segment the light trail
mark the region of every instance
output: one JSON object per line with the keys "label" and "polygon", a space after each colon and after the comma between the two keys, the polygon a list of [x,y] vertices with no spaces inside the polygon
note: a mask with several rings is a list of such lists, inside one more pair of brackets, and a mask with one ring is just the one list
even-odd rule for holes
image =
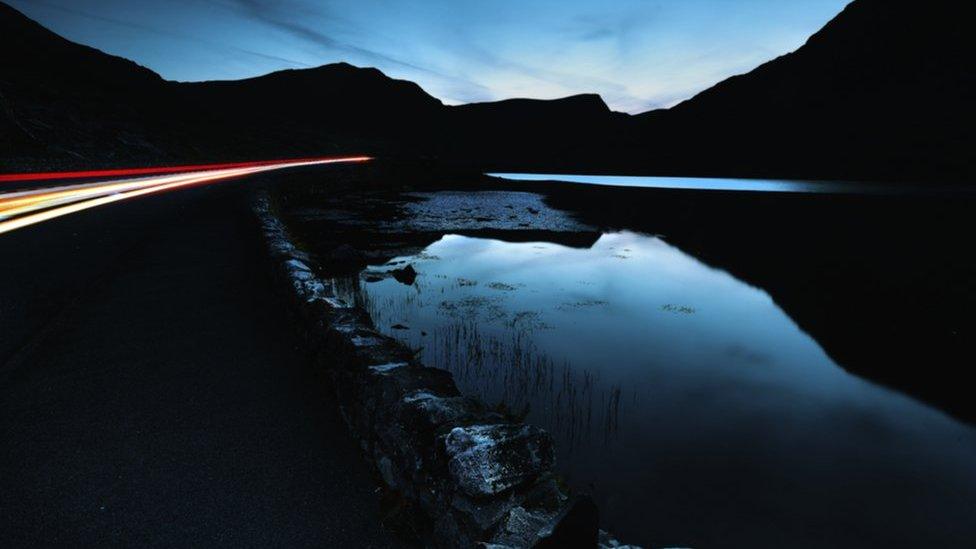
{"label": "light trail", "polygon": [[[0,234],[92,208],[136,197],[197,185],[207,184],[255,174],[289,168],[338,163],[364,162],[372,159],[365,156],[326,158],[211,165],[207,165],[205,170],[194,170],[183,173],[118,181],[118,180],[30,190],[0,194]],[[71,172],[76,174],[85,173],[106,173],[102,170],[95,172]]]}
{"label": "light trail", "polygon": [[79,171],[41,172],[6,174],[0,174],[0,182],[17,182],[74,179],[105,177],[122,177],[142,175],[158,175],[162,174],[224,169],[265,166],[290,162],[313,162],[323,160],[322,158],[300,158],[298,159],[268,160],[243,162],[152,167],[111,169]]}
{"label": "light trail", "polygon": [[[135,180],[90,183],[71,186],[64,186],[0,194],[0,219],[7,218],[37,209],[54,206],[59,202],[71,202],[113,193],[138,189],[146,186],[147,177]],[[186,175],[151,178],[152,183],[163,184],[177,180]]]}

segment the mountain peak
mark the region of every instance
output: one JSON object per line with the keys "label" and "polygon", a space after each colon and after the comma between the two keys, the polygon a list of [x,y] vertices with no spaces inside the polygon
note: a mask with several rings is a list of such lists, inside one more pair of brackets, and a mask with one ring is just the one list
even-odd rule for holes
{"label": "mountain peak", "polygon": [[274,87],[283,91],[291,87],[291,92],[299,96],[313,93],[339,100],[343,94],[347,101],[360,102],[367,98],[383,103],[407,103],[424,108],[435,108],[443,105],[440,100],[430,95],[417,84],[411,81],[395,79],[390,77],[378,69],[371,67],[360,67],[344,62],[338,62],[311,68],[282,70],[244,80],[219,82],[219,86],[239,88],[243,86],[254,85],[264,89]]}
{"label": "mountain peak", "polygon": [[805,177],[882,178],[928,178],[959,179],[972,172],[967,148],[972,143],[971,100],[975,90],[972,66],[973,44],[964,3],[947,0],[920,2],[905,0],[855,0],[796,51],[779,57],[743,75],[734,76],[667,111],[657,111],[639,116],[651,148],[656,149],[659,158],[670,158],[675,170],[691,170],[701,165],[699,151],[709,150],[714,171],[754,174],[801,174]]}
{"label": "mountain peak", "polygon": [[586,108],[609,113],[610,109],[600,94],[594,93],[584,93],[565,97],[554,100],[554,102],[562,103],[568,105],[572,105],[579,108]]}
{"label": "mountain peak", "polygon": [[[105,53],[97,49],[72,42],[52,32],[7,4],[0,2],[0,54],[5,78],[11,80],[30,79],[40,81],[75,82],[83,88],[109,83],[117,88],[150,83],[161,83],[162,79],[158,74],[132,61]],[[103,78],[107,82],[99,82]]]}
{"label": "mountain peak", "polygon": [[455,110],[472,113],[476,113],[489,111],[514,113],[523,112],[527,115],[535,114],[548,116],[555,115],[568,116],[572,115],[593,116],[605,116],[612,112],[599,94],[587,93],[552,99],[515,98],[489,102],[472,103],[451,107]]}

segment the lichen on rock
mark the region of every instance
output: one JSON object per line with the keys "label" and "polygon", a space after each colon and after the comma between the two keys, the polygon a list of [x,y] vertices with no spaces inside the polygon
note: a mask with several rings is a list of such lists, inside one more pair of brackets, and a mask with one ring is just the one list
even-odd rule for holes
{"label": "lichen on rock", "polygon": [[551,437],[544,430],[528,425],[504,424],[455,427],[444,439],[445,451],[449,458],[448,466],[451,474],[463,491],[472,497],[489,497],[506,491],[533,479],[553,467],[555,459]]}

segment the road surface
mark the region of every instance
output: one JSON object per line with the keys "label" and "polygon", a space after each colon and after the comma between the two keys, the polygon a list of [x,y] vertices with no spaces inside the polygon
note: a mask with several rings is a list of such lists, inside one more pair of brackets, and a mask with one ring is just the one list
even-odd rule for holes
{"label": "road surface", "polygon": [[306,351],[294,333],[286,306],[272,293],[258,235],[248,207],[247,189],[260,182],[251,178],[139,198],[84,211],[0,235],[0,547],[121,545],[262,547],[277,546],[383,547],[395,544],[382,527],[374,481],[325,389],[309,371]]}

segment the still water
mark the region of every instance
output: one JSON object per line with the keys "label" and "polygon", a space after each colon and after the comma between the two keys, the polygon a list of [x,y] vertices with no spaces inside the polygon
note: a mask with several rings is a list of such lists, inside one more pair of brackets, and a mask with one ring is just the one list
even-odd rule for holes
{"label": "still water", "polygon": [[[508,173],[492,173],[487,175],[513,181],[556,181],[606,186],[696,190],[770,192],[855,194],[889,194],[893,192],[893,186],[856,182],[756,179],[681,177],[632,176],[549,174]],[[898,192],[907,192],[918,191],[933,192],[932,185],[917,188],[906,185],[898,188]]]}
{"label": "still water", "polygon": [[[518,243],[448,234],[416,256],[402,257],[362,273],[358,298],[367,305],[379,329],[421,349],[424,363],[453,371],[460,389],[503,407],[550,431],[557,442],[559,468],[574,489],[593,493],[600,507],[602,525],[626,542],[657,546],[734,547],[844,547],[967,546],[976,535],[976,430],[912,399],[847,374],[762,291],[706,265],[657,237],[623,232],[602,235],[592,247],[574,248],[547,242]],[[419,274],[410,286],[381,274],[409,262]]]}

